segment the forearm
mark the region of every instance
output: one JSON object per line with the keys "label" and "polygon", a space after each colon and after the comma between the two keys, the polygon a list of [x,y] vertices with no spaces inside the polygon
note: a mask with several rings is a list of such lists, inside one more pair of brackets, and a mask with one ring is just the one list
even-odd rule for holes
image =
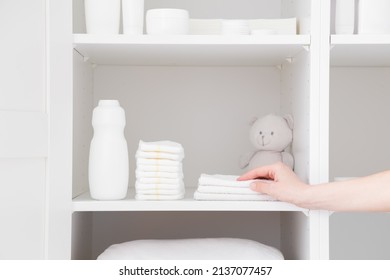
{"label": "forearm", "polygon": [[387,171],[369,176],[342,182],[335,182],[313,186],[306,190],[301,206],[312,209],[326,209],[334,211],[381,211],[383,212],[390,211],[390,171]]}

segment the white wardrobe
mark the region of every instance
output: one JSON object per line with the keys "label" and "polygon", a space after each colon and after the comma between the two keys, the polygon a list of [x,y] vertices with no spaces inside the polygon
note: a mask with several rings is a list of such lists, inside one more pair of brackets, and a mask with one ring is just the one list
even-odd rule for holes
{"label": "white wardrobe", "polygon": [[[108,245],[131,240],[153,238],[232,237],[253,239],[280,249],[287,259],[328,259],[332,243],[328,240],[330,231],[340,247],[344,242],[340,232],[342,221],[353,220],[323,211],[311,211],[281,202],[232,202],[194,201],[192,197],[200,173],[241,174],[238,164],[239,156],[251,148],[248,137],[249,119],[269,113],[292,114],[295,121],[293,152],[296,163],[295,171],[306,182],[315,184],[331,180],[335,177],[360,176],[377,170],[368,163],[355,169],[357,159],[350,156],[363,142],[355,119],[362,121],[361,109],[352,107],[366,104],[364,99],[349,103],[354,90],[364,96],[362,87],[355,88],[355,81],[380,84],[369,115],[378,119],[389,114],[385,108],[390,60],[387,51],[390,45],[390,36],[362,40],[361,36],[331,36],[332,1],[288,0],[207,0],[145,0],[145,9],[167,7],[188,9],[192,18],[281,18],[297,17],[299,34],[258,37],[191,36],[163,37],[137,36],[93,36],[85,34],[83,1],[18,0],[1,2],[0,11],[2,37],[7,44],[1,44],[1,54],[0,113],[0,189],[2,230],[0,237],[0,259],[95,259]],[[128,144],[130,163],[129,197],[121,201],[94,201],[89,198],[87,174],[89,145],[92,135],[91,114],[99,99],[118,99],[126,112],[127,123],[125,133]],[[140,139],[147,141],[167,139],[182,143],[187,154],[183,164],[186,188],[186,199],[177,201],[134,201],[135,152]],[[378,168],[388,167],[389,160],[378,152],[372,155],[372,162],[378,162]],[[376,53],[383,50],[385,59],[368,58],[360,64],[361,54]],[[361,141],[349,146],[348,137],[356,136]],[[389,133],[379,131],[382,140],[388,142]],[[344,127],[357,127],[350,135]],[[367,154],[380,146],[366,147]],[[367,43],[373,50],[364,48]],[[350,171],[342,168],[351,165]],[[371,128],[367,121],[364,128]]]}

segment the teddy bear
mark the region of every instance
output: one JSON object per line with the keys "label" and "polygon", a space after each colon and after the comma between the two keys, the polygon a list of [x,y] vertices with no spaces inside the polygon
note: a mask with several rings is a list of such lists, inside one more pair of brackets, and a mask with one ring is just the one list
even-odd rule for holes
{"label": "teddy bear", "polygon": [[249,171],[260,166],[269,165],[278,162],[283,162],[293,170],[294,164],[294,160],[292,154],[287,151],[293,139],[293,119],[291,115],[281,116],[270,114],[260,118],[254,118],[250,123],[251,126],[250,131],[250,141],[256,149],[254,151],[240,157],[240,169],[248,168]]}

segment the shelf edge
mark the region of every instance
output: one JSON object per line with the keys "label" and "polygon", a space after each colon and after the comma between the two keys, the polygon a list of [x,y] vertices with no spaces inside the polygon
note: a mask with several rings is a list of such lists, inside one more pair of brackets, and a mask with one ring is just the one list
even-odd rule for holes
{"label": "shelf edge", "polygon": [[143,44],[153,45],[169,44],[176,45],[228,45],[232,44],[237,45],[310,45],[310,35],[280,35],[258,36],[245,35],[237,36],[209,35],[192,35],[170,36],[160,36],[140,35],[136,36],[116,35],[106,35],[74,34],[73,37],[74,46],[88,44],[104,44],[125,45],[129,44],[136,45],[145,45]]}
{"label": "shelf edge", "polygon": [[278,211],[302,212],[307,216],[310,210],[302,208],[288,203],[276,201],[198,201],[188,198],[182,200],[162,201],[140,201],[130,198],[130,194],[125,200],[111,201],[98,201],[91,199],[89,193],[84,193],[73,199],[72,206],[73,212],[123,211],[263,211],[265,212]]}

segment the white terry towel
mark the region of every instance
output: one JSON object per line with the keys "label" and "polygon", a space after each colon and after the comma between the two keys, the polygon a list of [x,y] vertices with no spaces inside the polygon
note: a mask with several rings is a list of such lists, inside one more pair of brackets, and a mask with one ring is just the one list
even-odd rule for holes
{"label": "white terry towel", "polygon": [[184,176],[182,172],[178,173],[164,172],[147,172],[139,171],[137,167],[136,174],[136,178],[166,178],[179,179],[183,179]]}
{"label": "white terry towel", "polygon": [[194,195],[194,199],[197,200],[218,201],[275,201],[276,199],[268,195],[262,194],[226,194],[208,193],[204,193],[197,191],[195,191]]}
{"label": "white terry towel", "polygon": [[217,174],[215,175],[201,174],[201,175],[198,182],[200,187],[202,184],[203,186],[207,185],[216,186],[220,186],[241,187],[249,187],[252,182],[256,181],[257,180],[237,181],[238,176],[230,175],[221,175]]}
{"label": "white terry towel", "polygon": [[190,260],[280,260],[284,259],[282,253],[277,249],[252,240],[233,238],[197,238],[193,239],[179,239],[157,240],[141,240],[131,241],[119,244],[112,245],[106,249],[103,253],[98,256],[98,260]]}
{"label": "white terry towel", "polygon": [[144,178],[137,178],[138,183],[145,184],[175,184],[175,185],[184,183],[183,182],[183,179],[179,178],[146,178],[142,177]]}
{"label": "white terry towel", "polygon": [[156,166],[161,166],[176,167],[180,168],[182,166],[182,162],[174,160],[164,159],[151,159],[137,158],[137,166],[140,165],[151,166],[149,165]]}
{"label": "white terry towel", "polygon": [[176,154],[171,153],[159,152],[146,152],[138,150],[136,153],[136,157],[137,159],[141,158],[148,159],[167,159],[171,160],[182,161],[184,157],[184,152]]}
{"label": "white terry towel", "polygon": [[177,194],[172,195],[164,194],[158,195],[160,194],[139,194],[137,191],[135,198],[137,200],[179,200],[184,198],[184,192]]}
{"label": "white terry towel", "polygon": [[137,170],[143,172],[163,172],[178,173],[182,173],[183,171],[182,167],[181,165],[175,166],[154,165],[149,165],[137,164]]}
{"label": "white terry towel", "polygon": [[258,194],[258,192],[256,192],[247,187],[234,187],[216,186],[198,186],[197,192],[206,193],[225,194],[242,194],[251,195]]}
{"label": "white terry towel", "polygon": [[183,181],[178,184],[146,184],[136,181],[135,186],[136,190],[171,190],[184,189],[184,183]]}
{"label": "white terry towel", "polygon": [[184,150],[181,144],[176,142],[170,141],[165,141],[145,142],[141,140],[139,142],[139,146],[138,150],[146,152],[161,152],[168,153],[181,154],[185,151]]}

